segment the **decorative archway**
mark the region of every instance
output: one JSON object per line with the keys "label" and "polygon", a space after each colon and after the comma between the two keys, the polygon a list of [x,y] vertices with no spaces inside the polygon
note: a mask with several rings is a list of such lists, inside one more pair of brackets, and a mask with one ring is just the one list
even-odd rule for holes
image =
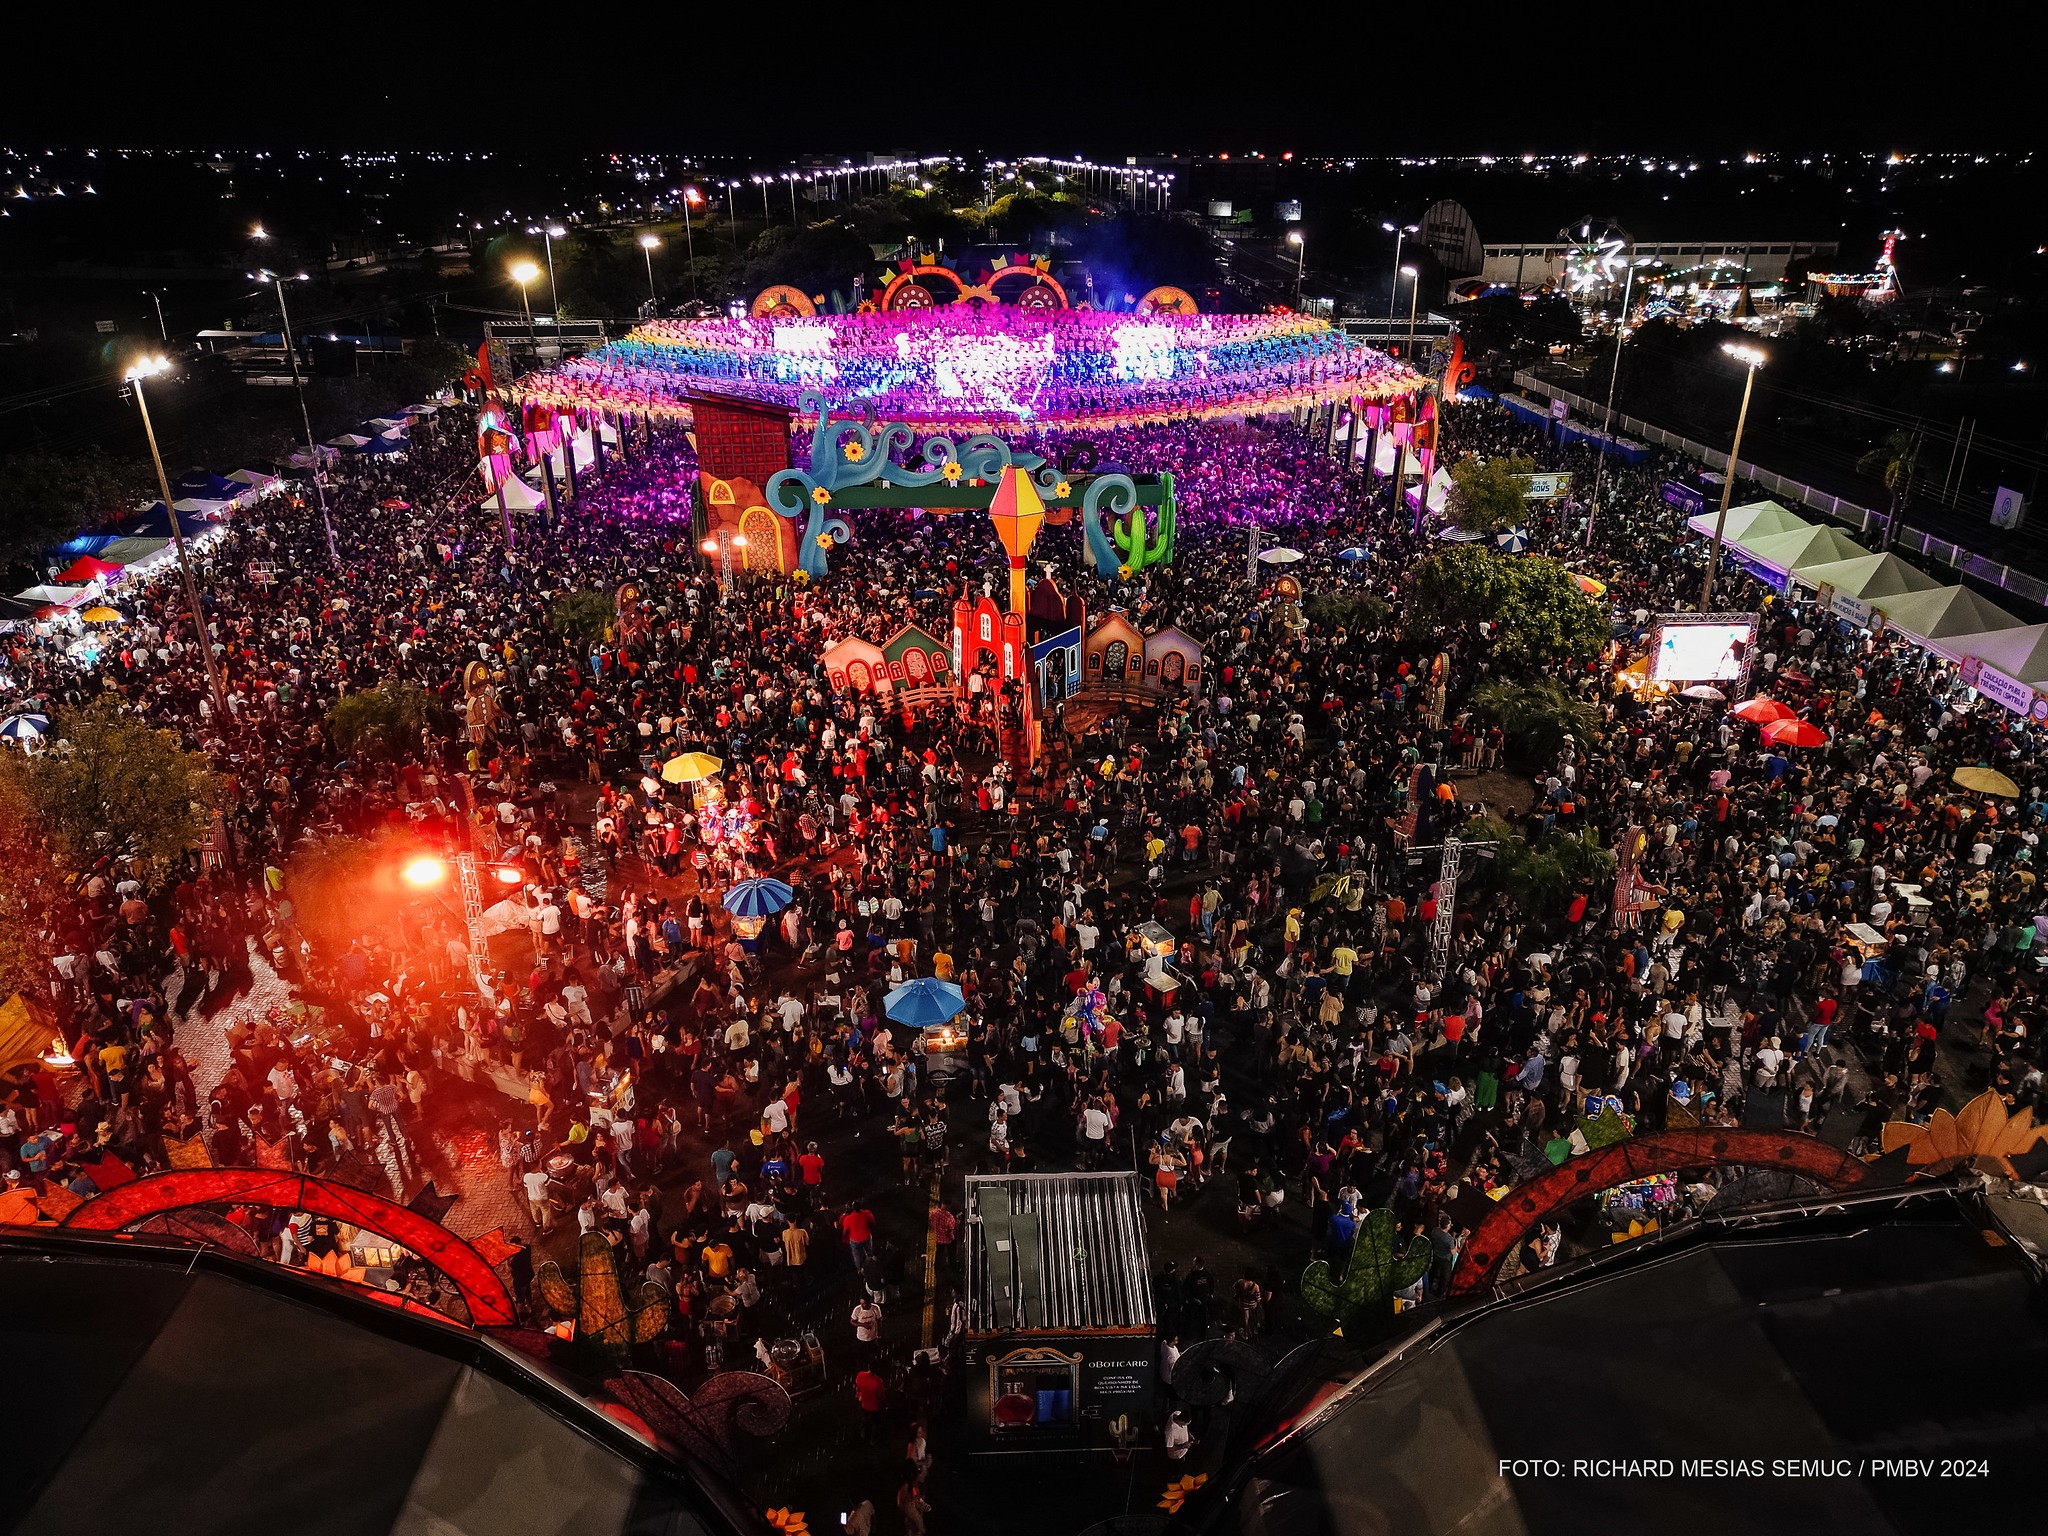
{"label": "decorative archway", "polygon": [[228,1204],[251,1205],[322,1215],[370,1230],[412,1251],[446,1277],[462,1297],[475,1327],[508,1327],[518,1323],[516,1304],[502,1279],[471,1245],[428,1217],[372,1193],[310,1175],[249,1168],[169,1171],[126,1182],[76,1207],[60,1225],[75,1230],[122,1232],[160,1214],[200,1205]]}
{"label": "decorative archway", "polygon": [[1535,1226],[1555,1212],[1594,1193],[1637,1179],[1696,1167],[1746,1165],[1801,1174],[1828,1188],[1841,1189],[1863,1184],[1869,1177],[1869,1166],[1846,1152],[1811,1137],[1776,1132],[1733,1129],[1699,1129],[1660,1132],[1630,1139],[1569,1162],[1512,1190],[1476,1227],[1450,1283],[1450,1294],[1469,1294],[1489,1286],[1503,1261]]}

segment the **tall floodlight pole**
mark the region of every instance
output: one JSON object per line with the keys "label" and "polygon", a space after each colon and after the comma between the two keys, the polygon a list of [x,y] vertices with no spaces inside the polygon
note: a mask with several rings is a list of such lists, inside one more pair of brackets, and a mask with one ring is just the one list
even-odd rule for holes
{"label": "tall floodlight pole", "polygon": [[169,371],[171,363],[161,356],[138,361],[123,375],[134,391],[159,487],[169,521],[192,620],[220,730],[225,734],[230,721],[224,684],[209,635],[187,549],[146,402],[143,380]]}
{"label": "tall floodlight pole", "polygon": [[1627,270],[1624,293],[1615,335],[1615,346],[1603,424],[1603,434],[1587,521],[1585,541],[1587,548],[1591,549],[1595,522],[1599,514],[1605,467],[1613,434],[1613,419],[1621,349],[1626,337],[1634,271],[1639,263],[1632,260]]}
{"label": "tall floodlight pole", "polygon": [[1710,552],[1703,581],[1700,612],[1711,612],[1712,593],[1723,546],[1725,523],[1733,493],[1740,450],[1756,372],[1765,360],[1765,355],[1754,347],[1732,343],[1724,345],[1724,351],[1746,366],[1745,386],[1735,434],[1729,457],[1722,495],[1714,527]]}
{"label": "tall floodlight pole", "polygon": [[[283,286],[287,279],[282,275],[267,268],[251,275],[261,281],[268,281],[274,286],[279,305],[283,341],[301,411],[317,502],[320,512],[330,559],[339,564],[338,548],[324,493],[320,451],[314,439]],[[307,274],[300,271],[288,280],[305,282]]]}

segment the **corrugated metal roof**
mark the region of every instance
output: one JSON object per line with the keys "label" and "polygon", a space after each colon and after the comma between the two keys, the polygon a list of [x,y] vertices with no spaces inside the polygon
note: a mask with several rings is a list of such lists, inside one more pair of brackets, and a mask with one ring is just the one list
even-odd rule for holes
{"label": "corrugated metal roof", "polygon": [[1139,1177],[1129,1172],[1061,1173],[968,1178],[967,1210],[970,1226],[967,1248],[969,1328],[983,1333],[1018,1329],[1071,1330],[1150,1327],[1154,1322]]}

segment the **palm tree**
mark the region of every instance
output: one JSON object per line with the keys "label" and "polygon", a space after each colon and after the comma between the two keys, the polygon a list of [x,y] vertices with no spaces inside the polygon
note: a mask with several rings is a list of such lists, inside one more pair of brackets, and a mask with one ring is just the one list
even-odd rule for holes
{"label": "palm tree", "polygon": [[1893,533],[1899,512],[1910,497],[1919,444],[1918,434],[1895,428],[1857,462],[1858,472],[1879,478],[1891,497],[1882,544],[1893,542]]}

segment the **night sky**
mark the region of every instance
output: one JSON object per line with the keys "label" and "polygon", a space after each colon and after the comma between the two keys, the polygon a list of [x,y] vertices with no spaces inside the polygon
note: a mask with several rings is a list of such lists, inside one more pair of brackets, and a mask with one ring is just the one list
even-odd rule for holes
{"label": "night sky", "polygon": [[[464,7],[458,25],[346,7],[267,12],[258,27],[177,17],[184,35],[123,38],[104,26],[44,54],[46,65],[15,71],[0,105],[0,142],[61,146],[636,149],[760,156],[881,151],[1104,154],[1264,149],[1336,154],[1639,150],[1703,153],[1750,149],[2024,149],[2040,142],[2041,120],[2023,49],[1959,41],[1954,71],[1902,67],[1882,22],[1805,18],[1788,27],[1757,11],[1711,20],[1699,16],[1660,38],[1612,9],[1557,24],[1553,7],[1523,7],[1494,22],[1472,19],[1496,7],[1424,8],[1440,24],[1406,33],[1369,10],[1198,6],[1023,10],[869,5],[813,12],[801,7],[734,7],[756,25],[711,20],[695,5],[651,24],[643,7],[550,7],[539,29]],[[1284,32],[1249,25],[1252,14],[1285,17]]]}

